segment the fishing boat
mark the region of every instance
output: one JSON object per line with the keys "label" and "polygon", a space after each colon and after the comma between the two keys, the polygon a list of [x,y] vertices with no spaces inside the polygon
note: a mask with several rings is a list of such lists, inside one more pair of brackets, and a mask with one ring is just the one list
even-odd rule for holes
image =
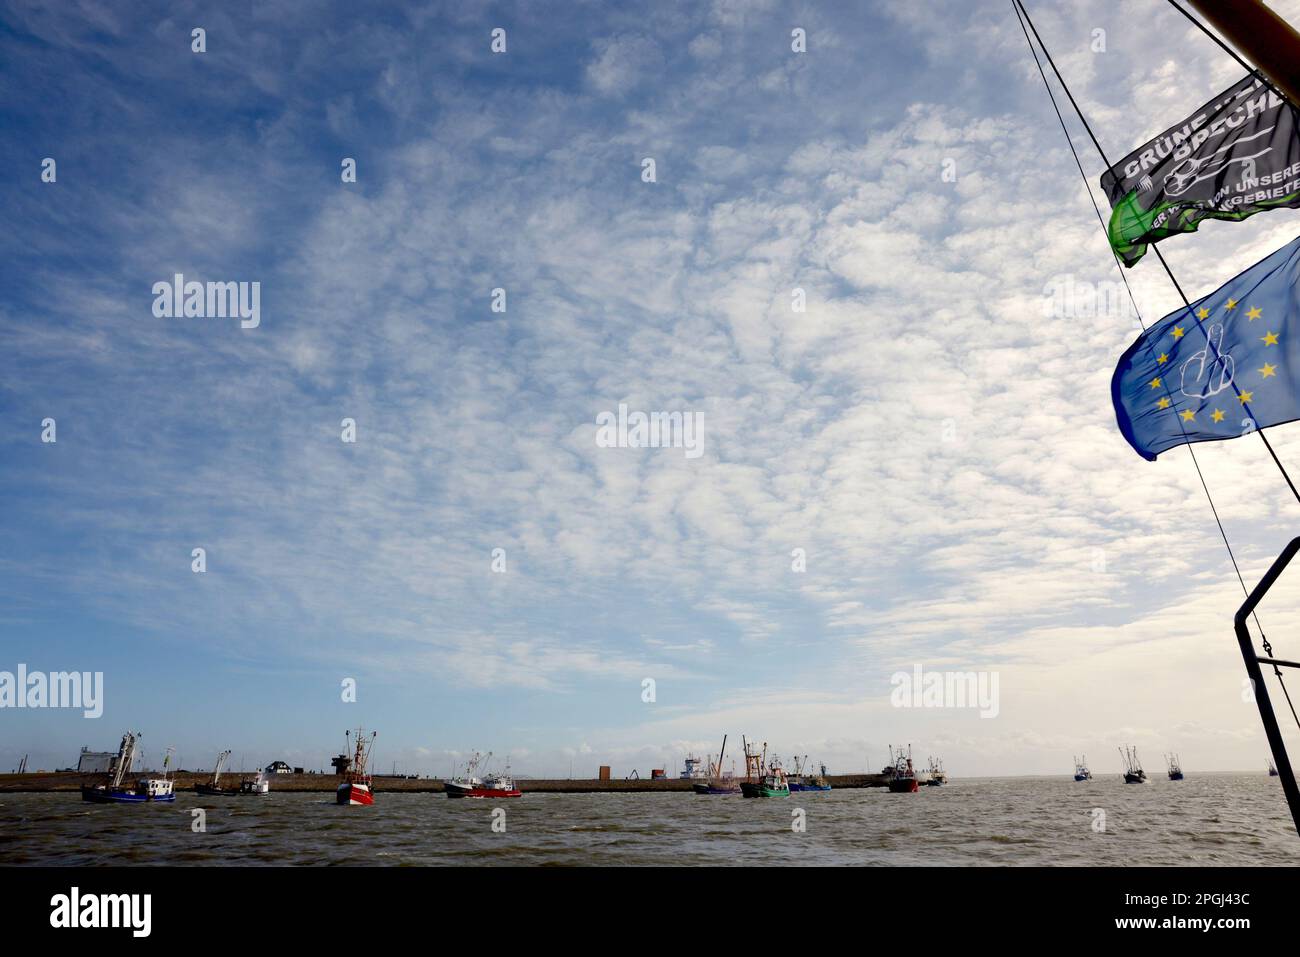
{"label": "fishing boat", "polygon": [[764,742],[761,755],[742,737],[746,761],[746,779],[740,783],[742,796],[747,798],[770,797],[784,797],[790,794],[787,778],[778,758],[774,756],[769,764],[766,756],[767,746]]}
{"label": "fishing boat", "polygon": [[225,750],[218,755],[212,776],[208,782],[196,784],[194,789],[197,793],[210,796],[236,796],[241,793],[241,789],[237,787],[233,788],[224,788],[219,785],[219,781],[231,754],[231,750]]}
{"label": "fishing boat", "polygon": [[819,791],[831,791],[831,786],[827,780],[826,768],[823,762],[820,766],[820,774],[812,774],[807,771],[808,763],[808,758],[806,754],[802,759],[795,757],[794,762],[794,774],[788,777],[789,791],[794,792]]}
{"label": "fishing boat", "polygon": [[941,786],[947,783],[947,776],[940,761],[932,757],[928,758],[928,768],[925,783],[928,786]]}
{"label": "fishing boat", "polygon": [[483,788],[483,781],[478,775],[478,769],[483,762],[491,757],[491,751],[485,756],[476,751],[473,756],[467,761],[464,771],[458,774],[445,784],[445,792],[449,798],[455,798],[464,797]]}
{"label": "fishing boat", "polygon": [[708,774],[705,780],[691,782],[694,793],[704,795],[732,795],[741,793],[740,783],[735,779],[734,773],[722,773],[722,762],[728,735],[724,735],[717,762],[708,762]]}
{"label": "fishing boat", "polygon": [[901,747],[896,753],[890,744],[891,762],[890,766],[892,770],[888,782],[888,787],[891,793],[914,793],[919,791],[919,786],[913,764],[910,744],[905,754]]}
{"label": "fishing boat", "polygon": [[1140,765],[1135,747],[1120,748],[1120,752],[1125,762],[1125,769],[1123,773],[1123,779],[1125,783],[1135,783],[1142,784],[1148,782],[1145,773]]}
{"label": "fishing boat", "polygon": [[1086,755],[1081,758],[1077,757],[1074,760],[1075,765],[1074,778],[1074,782],[1080,782],[1092,780],[1092,774],[1087,766]]}
{"label": "fishing boat", "polygon": [[1173,781],[1183,780],[1184,777],[1177,754],[1172,753],[1166,756],[1168,778]]}
{"label": "fishing boat", "polygon": [[1279,776],[1279,773],[1271,758],[1268,762],[1268,775],[1271,777],[1275,777]]}
{"label": "fishing boat", "polygon": [[[336,792],[336,803],[340,805],[374,805],[373,780],[368,771],[369,760],[377,732],[371,732],[368,739],[363,728],[357,728],[355,743],[348,741],[353,748],[353,758],[340,769],[343,780],[338,786]],[[350,738],[351,732],[347,731],[344,738]]]}
{"label": "fishing boat", "polygon": [[522,793],[516,788],[508,768],[501,772],[484,773],[482,780],[476,775],[481,765],[484,769],[493,754],[481,755],[476,752],[467,764],[465,772],[446,784],[445,789],[448,798],[472,798],[476,799],[520,797]]}
{"label": "fishing boat", "polygon": [[269,780],[265,771],[263,770],[258,772],[254,779],[241,781],[239,791],[240,795],[266,795],[269,791]]}
{"label": "fishing boat", "polygon": [[168,748],[164,762],[164,772],[162,777],[142,777],[129,787],[125,782],[127,775],[131,773],[136,753],[136,744],[140,736],[128,730],[122,739],[118,754],[111,764],[108,782],[94,785],[83,785],[81,791],[83,800],[95,803],[126,803],[175,802],[174,780],[167,775],[173,749]]}

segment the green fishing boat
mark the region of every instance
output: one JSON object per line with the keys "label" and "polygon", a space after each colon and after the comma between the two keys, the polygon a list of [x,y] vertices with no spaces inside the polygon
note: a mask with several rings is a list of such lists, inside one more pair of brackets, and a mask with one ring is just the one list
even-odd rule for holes
{"label": "green fishing boat", "polygon": [[775,755],[769,765],[766,758],[767,746],[764,742],[761,754],[742,737],[746,761],[746,779],[740,783],[742,796],[749,798],[762,797],[787,797],[790,793],[787,777],[779,759]]}

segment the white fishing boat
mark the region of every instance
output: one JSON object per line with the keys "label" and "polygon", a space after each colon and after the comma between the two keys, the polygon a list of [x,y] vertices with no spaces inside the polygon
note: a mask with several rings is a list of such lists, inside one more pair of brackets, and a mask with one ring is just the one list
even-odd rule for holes
{"label": "white fishing boat", "polygon": [[241,781],[239,792],[242,795],[264,795],[269,793],[269,781],[265,769],[259,772],[254,779]]}

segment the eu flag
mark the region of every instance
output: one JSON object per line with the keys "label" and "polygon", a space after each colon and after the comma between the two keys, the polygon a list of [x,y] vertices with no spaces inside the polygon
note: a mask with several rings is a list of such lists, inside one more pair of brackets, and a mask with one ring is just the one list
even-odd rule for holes
{"label": "eu flag", "polygon": [[1112,395],[1119,429],[1135,450],[1150,461],[1161,452],[1184,443],[1228,439],[1300,418],[1300,395],[1297,390],[1300,360],[1300,244],[1299,237],[1208,295],[1160,320],[1140,336],[1122,356],[1112,378]]}

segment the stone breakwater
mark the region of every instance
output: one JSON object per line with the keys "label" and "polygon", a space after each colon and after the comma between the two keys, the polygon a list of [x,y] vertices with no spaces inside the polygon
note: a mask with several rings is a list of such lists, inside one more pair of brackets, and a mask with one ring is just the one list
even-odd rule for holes
{"label": "stone breakwater", "polygon": [[[516,779],[516,785],[522,792],[591,793],[692,792],[691,781],[679,779],[654,780],[542,779]],[[103,783],[104,775],[71,772],[46,772],[21,774],[0,774],[0,793],[78,791],[83,784]],[[340,779],[331,774],[279,774],[269,776],[272,792],[334,792]],[[444,780],[432,778],[412,778],[375,775],[374,783],[375,792],[442,793],[445,789]],[[886,776],[878,774],[828,775],[827,779],[834,789],[877,787],[887,787]],[[181,771],[175,774],[177,792],[192,792],[195,785],[209,781],[210,773]],[[255,773],[223,773],[221,781],[223,787],[237,787],[240,780],[252,780]],[[131,778],[137,777],[156,772],[136,772]]]}

